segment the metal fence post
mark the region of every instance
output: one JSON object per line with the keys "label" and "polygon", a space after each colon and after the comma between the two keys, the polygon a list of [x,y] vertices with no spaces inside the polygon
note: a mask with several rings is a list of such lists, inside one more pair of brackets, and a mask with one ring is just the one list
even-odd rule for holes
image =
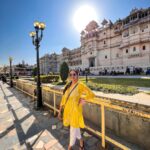
{"label": "metal fence post", "polygon": [[17,79],[16,81],[16,89],[17,87]]}
{"label": "metal fence post", "polygon": [[56,93],[54,91],[54,117],[56,114]]}
{"label": "metal fence post", "polygon": [[21,82],[22,84],[22,92],[23,90],[23,82]]}
{"label": "metal fence post", "polygon": [[105,109],[103,103],[101,106],[101,126],[102,140],[102,147],[105,148]]}

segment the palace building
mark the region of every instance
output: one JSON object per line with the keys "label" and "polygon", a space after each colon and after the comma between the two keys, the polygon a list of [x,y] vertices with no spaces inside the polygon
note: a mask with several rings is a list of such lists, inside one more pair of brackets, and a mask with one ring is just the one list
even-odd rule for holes
{"label": "palace building", "polygon": [[70,68],[77,68],[85,71],[85,68],[89,68],[91,73],[96,74],[100,74],[101,72],[105,72],[109,73],[113,71],[117,72],[124,73],[128,70],[131,72],[139,68],[146,72],[147,69],[150,68],[150,8],[144,9],[138,9],[134,8],[126,18],[120,19],[113,23],[112,21],[104,19],[100,25],[96,21],[91,21],[81,33],[81,46],[78,48],[72,50],[65,48],[62,49],[62,53],[59,55],[57,55],[57,72],[60,65],[63,61],[67,62]]}
{"label": "palace building", "polygon": [[53,54],[46,54],[42,57],[40,59],[40,73],[43,74],[47,74],[51,72],[58,72],[57,67],[58,69],[57,64],[58,64],[57,60],[57,56],[59,56],[55,53],[51,53]]}
{"label": "palace building", "polygon": [[88,24],[85,29],[81,33],[81,51],[82,69],[90,67],[91,72],[97,74],[106,70],[109,72],[113,71],[120,72],[125,72],[129,67],[131,71],[135,68],[142,68],[145,72],[149,66],[150,68],[150,8],[146,9],[133,9],[130,13],[130,15],[123,19],[120,19],[113,23],[104,19],[101,28],[97,22],[93,21]]}

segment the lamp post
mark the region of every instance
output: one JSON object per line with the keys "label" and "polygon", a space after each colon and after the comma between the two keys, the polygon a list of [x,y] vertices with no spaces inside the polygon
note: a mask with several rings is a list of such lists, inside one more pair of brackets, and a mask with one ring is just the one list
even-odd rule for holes
{"label": "lamp post", "polygon": [[88,76],[87,78],[89,71],[89,69],[87,68],[85,68],[86,80],[86,84],[88,81]]}
{"label": "lamp post", "polygon": [[43,106],[42,101],[41,85],[40,77],[40,73],[39,58],[39,51],[40,43],[43,37],[43,31],[45,28],[46,27],[44,23],[36,21],[35,23],[34,21],[34,24],[35,32],[30,32],[30,36],[32,37],[32,42],[35,47],[36,51],[37,68],[37,93],[36,91],[37,99],[37,109],[41,108]]}
{"label": "lamp post", "polygon": [[10,87],[13,87],[12,74],[12,62],[13,58],[11,57],[9,57],[10,67]]}

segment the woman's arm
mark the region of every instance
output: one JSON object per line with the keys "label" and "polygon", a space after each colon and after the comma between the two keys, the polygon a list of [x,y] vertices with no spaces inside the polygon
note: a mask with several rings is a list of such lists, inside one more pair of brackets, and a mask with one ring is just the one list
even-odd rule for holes
{"label": "woman's arm", "polygon": [[66,101],[65,95],[63,94],[61,99],[60,106],[61,107],[65,105]]}
{"label": "woman's arm", "polygon": [[58,117],[61,121],[62,120],[61,115],[61,111],[64,106],[66,102],[66,100],[65,95],[62,95],[62,96],[59,108]]}
{"label": "woman's arm", "polygon": [[58,117],[61,121],[62,120],[61,115],[62,106],[59,107]]}
{"label": "woman's arm", "polygon": [[85,100],[89,102],[92,102],[94,100],[95,94],[93,92],[88,86],[81,82],[79,86],[79,89],[81,96],[80,98]]}
{"label": "woman's arm", "polygon": [[[66,101],[65,93],[63,93],[60,104],[60,108],[61,108],[65,105]],[[65,89],[68,84],[68,82],[67,82],[64,88]]]}

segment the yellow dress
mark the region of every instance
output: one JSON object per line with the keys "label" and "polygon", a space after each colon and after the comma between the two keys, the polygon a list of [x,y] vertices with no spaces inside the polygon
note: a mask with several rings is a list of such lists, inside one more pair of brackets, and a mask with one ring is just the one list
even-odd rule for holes
{"label": "yellow dress", "polygon": [[95,95],[91,90],[90,88],[85,85],[85,84],[80,81],[78,81],[78,85],[76,87],[72,92],[67,101],[66,103],[66,100],[67,96],[71,90],[76,84],[67,89],[65,93],[62,97],[61,101],[60,106],[64,106],[63,121],[63,125],[66,126],[71,126],[75,128],[84,128],[85,126],[82,111],[82,106],[83,105],[79,104],[79,99],[82,98],[89,102],[94,100]]}

